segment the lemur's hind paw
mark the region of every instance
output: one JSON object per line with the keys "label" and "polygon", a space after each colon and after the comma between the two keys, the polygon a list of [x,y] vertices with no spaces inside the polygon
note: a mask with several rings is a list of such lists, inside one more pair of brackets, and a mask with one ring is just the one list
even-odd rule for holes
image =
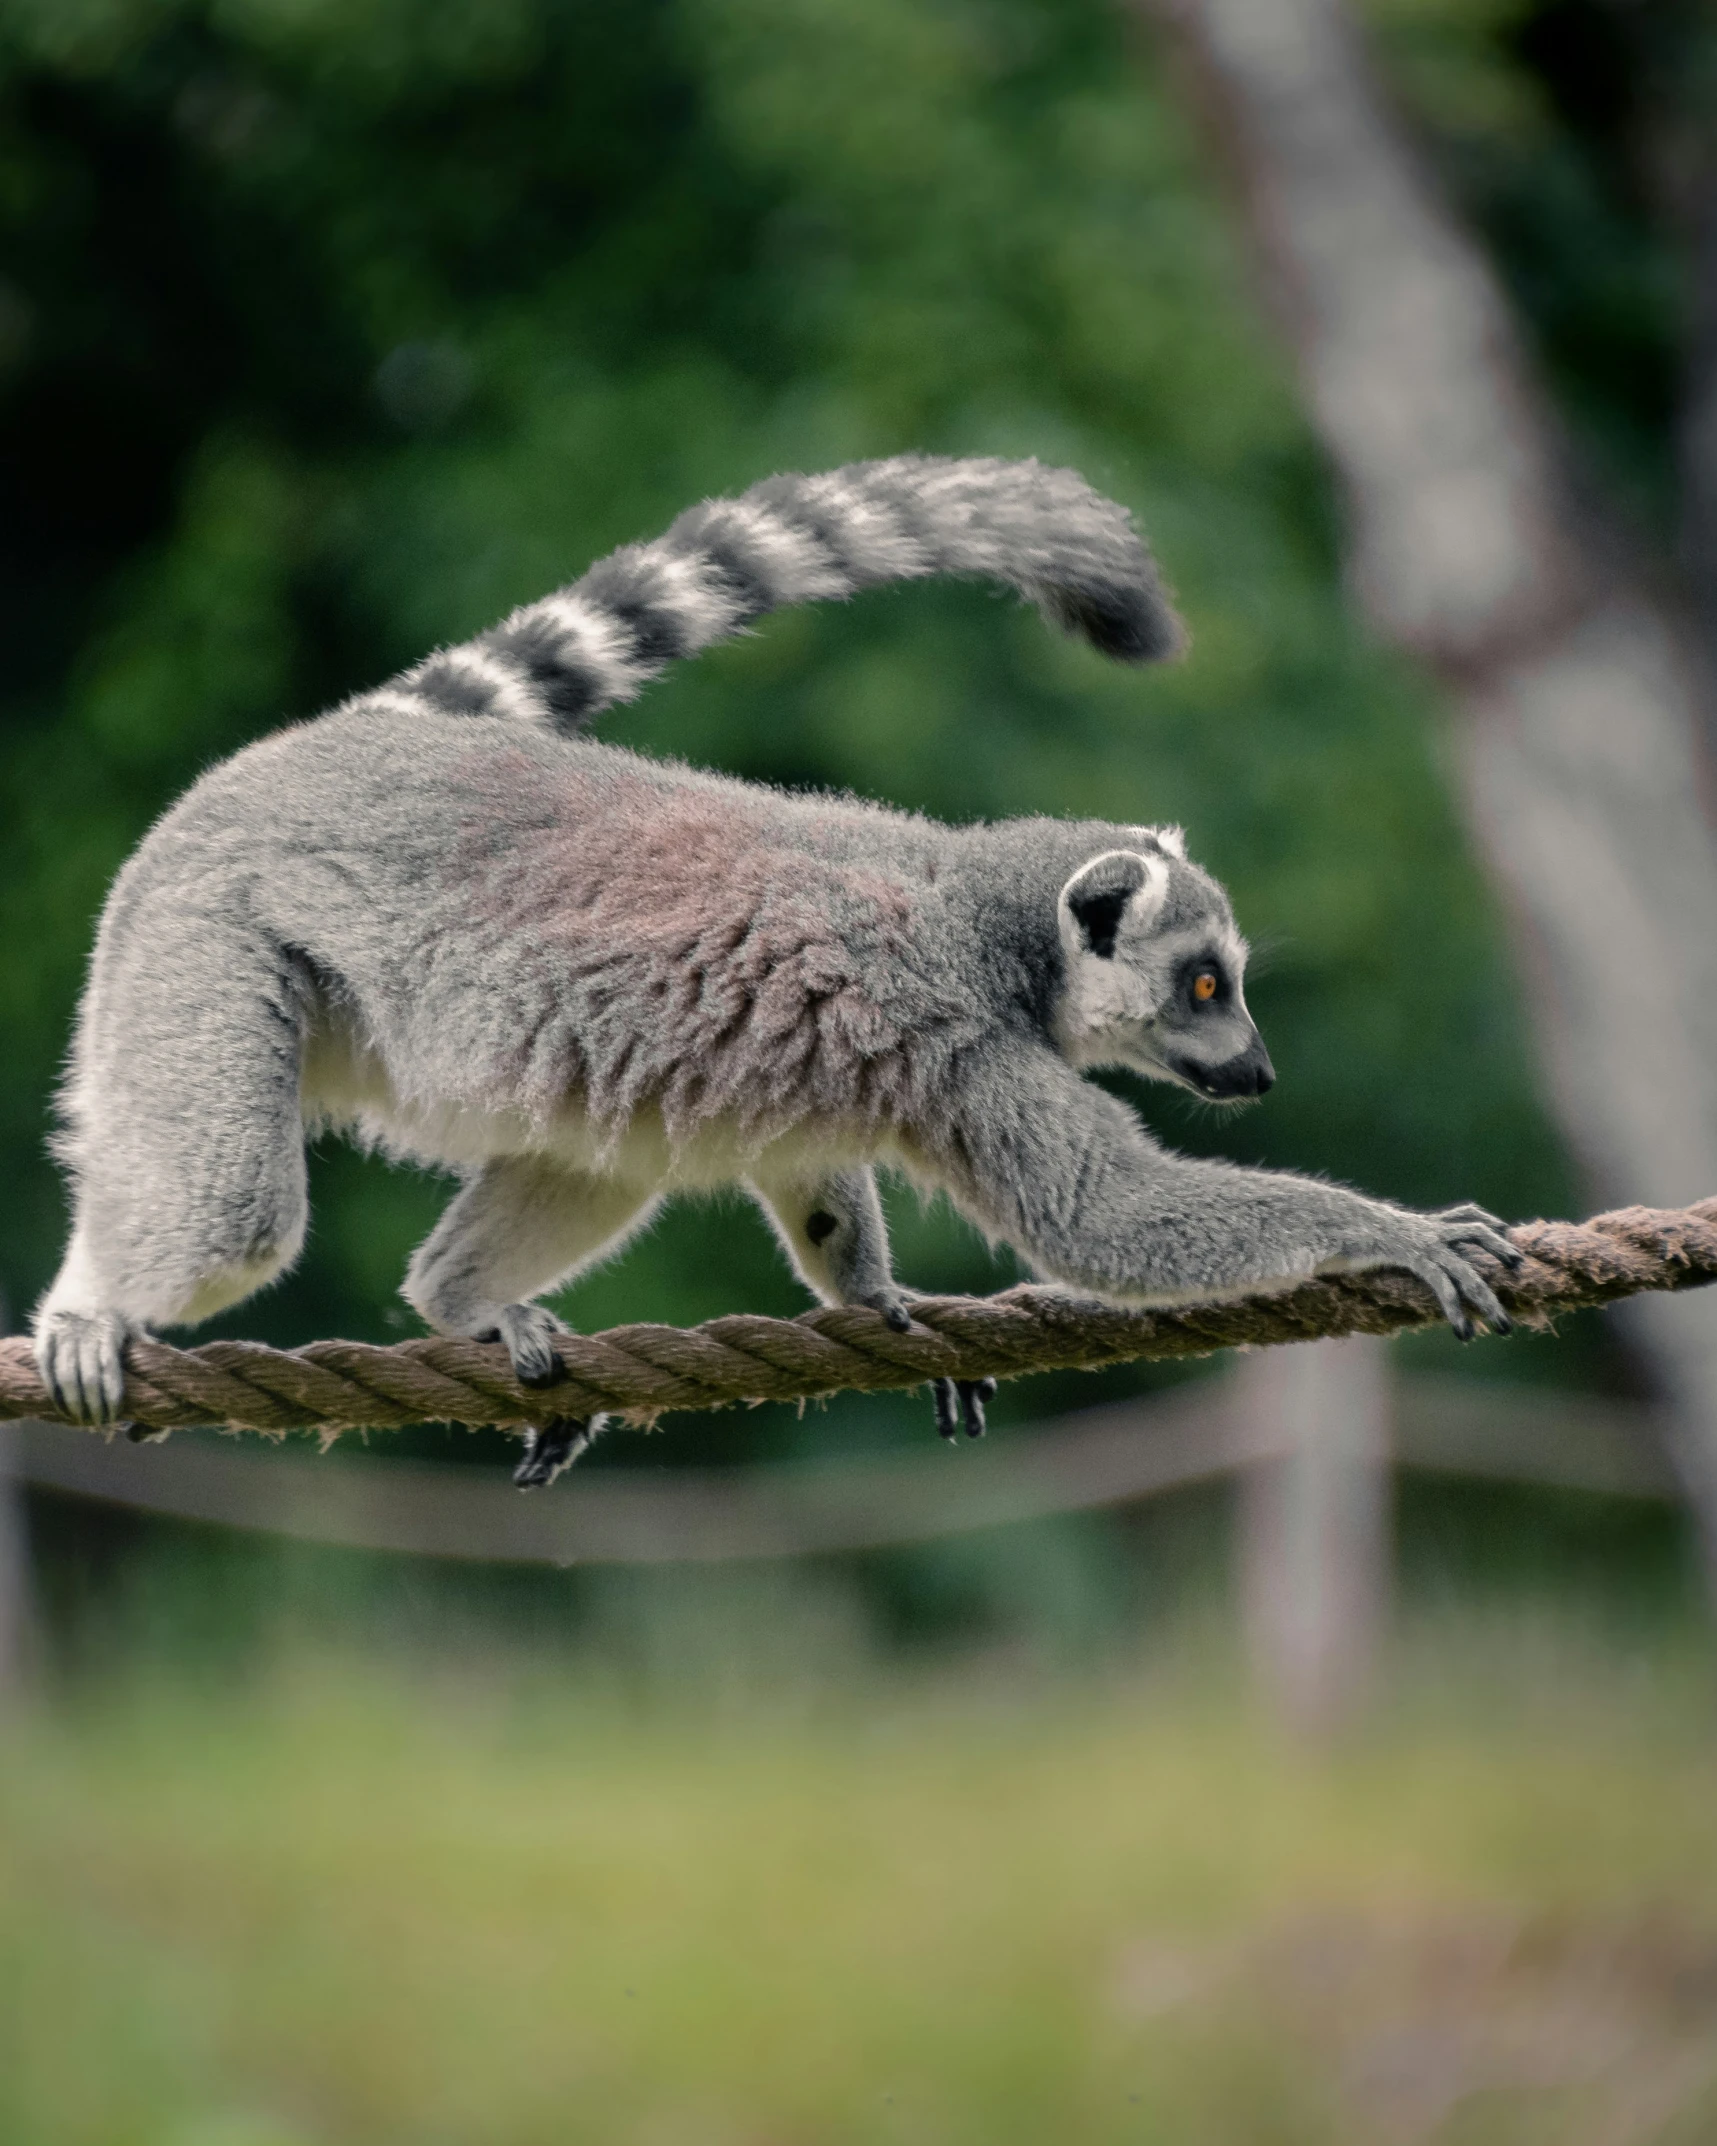
{"label": "lemur's hind paw", "polygon": [[78,1422],[108,1425],[117,1419],[124,1395],[124,1350],[127,1342],[138,1329],[119,1312],[52,1309],[41,1314],[34,1334],[34,1350],[38,1371],[58,1410]]}
{"label": "lemur's hind paw", "polygon": [[587,1419],[555,1418],[529,1433],[525,1454],[513,1472],[513,1483],[522,1490],[547,1487],[588,1448],[601,1428],[604,1419],[598,1415]]}
{"label": "lemur's hind paw", "polygon": [[894,1286],[847,1300],[877,1310],[891,1331],[904,1333],[911,1330],[912,1321],[906,1292]]}
{"label": "lemur's hind paw", "polygon": [[529,1387],[545,1387],[558,1382],[565,1374],[565,1366],[556,1344],[570,1332],[563,1323],[543,1307],[532,1304],[516,1304],[503,1307],[494,1324],[476,1335],[477,1340],[502,1342],[508,1350],[513,1372],[520,1384]]}
{"label": "lemur's hind paw", "polygon": [[937,1430],[944,1439],[954,1441],[963,1425],[967,1437],[975,1439],[984,1435],[986,1428],[985,1405],[997,1392],[997,1381],[991,1376],[974,1381],[940,1378],[930,1381],[935,1410]]}

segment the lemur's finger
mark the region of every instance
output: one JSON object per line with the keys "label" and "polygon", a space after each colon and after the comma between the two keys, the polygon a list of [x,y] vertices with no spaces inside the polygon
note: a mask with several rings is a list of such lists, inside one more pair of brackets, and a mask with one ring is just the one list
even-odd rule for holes
{"label": "lemur's finger", "polygon": [[118,1351],[100,1324],[96,1323],[93,1330],[79,1340],[78,1365],[85,1409],[100,1423],[108,1426],[117,1419],[123,1384]]}
{"label": "lemur's finger", "polygon": [[127,1440],[134,1444],[161,1444],[166,1442],[170,1435],[170,1428],[150,1426],[137,1421],[128,1421],[119,1426]]}
{"label": "lemur's finger", "polygon": [[1442,1223],[1479,1223],[1500,1233],[1505,1232],[1507,1225],[1498,1217],[1475,1203],[1465,1202],[1435,1212],[1433,1218]]}
{"label": "lemur's finger", "polygon": [[1456,1254],[1445,1254],[1445,1266],[1465,1304],[1478,1313],[1492,1333],[1503,1336],[1513,1331],[1513,1321],[1489,1284],[1476,1268]]}
{"label": "lemur's finger", "polygon": [[124,1396],[125,1378],[124,1356],[129,1336],[125,1325],[116,1319],[98,1322],[98,1359],[109,1421],[117,1419]]}
{"label": "lemur's finger", "polygon": [[63,1414],[72,1414],[64,1388],[61,1366],[61,1353],[57,1336],[50,1332],[44,1336],[39,1348],[39,1367],[43,1382],[55,1408]]}
{"label": "lemur's finger", "polygon": [[1450,1226],[1445,1218],[1443,1233],[1445,1243],[1451,1246],[1474,1245],[1491,1255],[1512,1271],[1524,1265],[1525,1256],[1502,1231],[1480,1222],[1457,1222]]}
{"label": "lemur's finger", "polygon": [[955,1381],[947,1378],[934,1378],[930,1382],[937,1431],[945,1440],[954,1441],[959,1433],[962,1409]]}
{"label": "lemur's finger", "polygon": [[985,1405],[997,1392],[997,1382],[992,1376],[975,1381],[956,1381],[966,1435],[974,1439],[983,1436],[986,1430]]}
{"label": "lemur's finger", "polygon": [[1423,1282],[1433,1293],[1447,1322],[1458,1338],[1464,1342],[1474,1338],[1475,1329],[1453,1279],[1433,1257],[1404,1261],[1405,1268]]}

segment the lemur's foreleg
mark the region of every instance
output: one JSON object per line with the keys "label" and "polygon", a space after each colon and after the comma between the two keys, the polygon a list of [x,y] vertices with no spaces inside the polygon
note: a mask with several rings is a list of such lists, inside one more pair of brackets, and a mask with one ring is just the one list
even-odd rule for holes
{"label": "lemur's foreleg", "polygon": [[1399,1268],[1425,1283],[1460,1339],[1472,1338],[1475,1314],[1493,1333],[1509,1332],[1510,1318],[1470,1253],[1483,1252],[1513,1270],[1523,1261],[1498,1219],[1469,1204],[1430,1214],[1404,1209],[1325,1182],[1169,1153],[1156,1144],[1127,1106],[1082,1079],[1052,1052],[1021,1046],[970,1066],[957,1109],[933,1143],[949,1191],[977,1222],[1015,1244],[1049,1277],[1109,1298],[1136,1302],[1183,1303],[1291,1286],[1315,1275]]}
{"label": "lemur's foreleg", "polygon": [[[893,1278],[885,1223],[873,1171],[862,1166],[817,1176],[764,1168],[753,1171],[753,1187],[802,1281],[825,1302],[868,1306],[881,1312],[889,1326],[900,1333],[910,1329],[910,1297]],[[975,1381],[931,1380],[938,1431],[952,1440],[962,1425],[970,1437],[981,1436],[985,1429],[984,1404],[997,1390],[993,1378]]]}
{"label": "lemur's foreleg", "polygon": [[[618,1245],[645,1220],[656,1199],[653,1190],[629,1179],[578,1172],[533,1155],[490,1161],[467,1181],[410,1264],[402,1293],[430,1324],[445,1332],[504,1343],[521,1385],[549,1386],[564,1374],[556,1340],[568,1331],[552,1312],[530,1300],[565,1283]],[[601,1426],[601,1417],[560,1419],[533,1434],[514,1480],[524,1489],[546,1484],[581,1452]]]}

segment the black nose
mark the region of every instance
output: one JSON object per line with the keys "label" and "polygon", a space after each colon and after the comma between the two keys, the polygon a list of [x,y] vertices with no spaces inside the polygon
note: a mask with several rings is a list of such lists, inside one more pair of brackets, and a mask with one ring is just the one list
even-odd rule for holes
{"label": "black nose", "polygon": [[1260,1040],[1255,1040],[1246,1050],[1224,1063],[1203,1072],[1199,1084],[1208,1096],[1224,1099],[1238,1099],[1264,1095],[1274,1083],[1275,1073],[1267,1051]]}

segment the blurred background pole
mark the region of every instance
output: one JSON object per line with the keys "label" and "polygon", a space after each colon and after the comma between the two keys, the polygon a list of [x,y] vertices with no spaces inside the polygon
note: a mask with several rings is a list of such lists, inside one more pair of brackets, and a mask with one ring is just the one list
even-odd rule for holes
{"label": "blurred background pole", "polygon": [[17,1703],[23,1688],[30,1616],[29,1560],[22,1487],[13,1467],[16,1432],[12,1423],[0,1423],[0,1717]]}
{"label": "blurred background pole", "polygon": [[[1374,76],[1357,27],[1340,0],[1147,0],[1188,53],[1221,151],[1241,184],[1268,290],[1297,357],[1312,417],[1347,492],[1350,579],[1373,625],[1440,675],[1458,712],[1455,772],[1470,826],[1510,920],[1548,1092],[1597,1202],[1672,1204],[1717,1188],[1717,851],[1711,834],[1710,678],[1694,638],[1666,611],[1622,526],[1570,482],[1560,433],[1485,257],[1447,208]],[[1709,1580],[1717,1590],[1717,1300],[1660,1298],[1620,1314],[1666,1400],[1674,1461],[1700,1518]]]}
{"label": "blurred background pole", "polygon": [[1249,1466],[1239,1475],[1242,1599],[1248,1649],[1256,1681],[1274,1709],[1294,1731],[1313,1738],[1335,1731],[1362,1705],[1372,1684],[1389,1596],[1389,1359],[1387,1342],[1357,1337],[1245,1353],[1233,1377],[1232,1400],[1252,1444],[1279,1448],[1279,1456]]}
{"label": "blurred background pole", "polygon": [[[23,1689],[30,1619],[29,1552],[22,1483],[16,1467],[18,1436],[15,1424],[0,1421],[0,1716],[16,1703]],[[0,1333],[12,1332],[9,1309],[4,1293],[0,1291]]]}
{"label": "blurred background pole", "polygon": [[1692,226],[1689,346],[1686,355],[1676,442],[1682,498],[1681,556],[1703,637],[1708,666],[1717,671],[1717,125],[1712,124],[1717,88],[1706,75],[1701,102],[1683,129],[1683,158],[1691,170],[1685,179],[1679,221]]}

